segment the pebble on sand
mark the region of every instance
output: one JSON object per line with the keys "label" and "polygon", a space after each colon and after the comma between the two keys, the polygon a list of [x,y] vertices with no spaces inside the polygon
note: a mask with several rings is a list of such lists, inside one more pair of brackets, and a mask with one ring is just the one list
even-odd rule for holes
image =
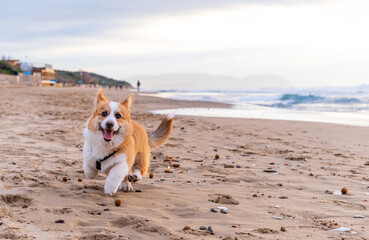
{"label": "pebble on sand", "polygon": [[78,178],[78,182],[82,182],[82,179],[80,178]]}
{"label": "pebble on sand", "polygon": [[206,226],[200,226],[199,229],[202,230],[206,230],[207,229]]}
{"label": "pebble on sand", "polygon": [[348,188],[347,187],[343,187],[341,190],[342,195],[343,194],[347,194],[348,192]]}
{"label": "pebble on sand", "polygon": [[151,172],[149,175],[149,179],[150,177],[152,179],[154,176],[153,172],[152,174]]}
{"label": "pebble on sand", "polygon": [[55,223],[64,223],[64,220],[56,220]]}
{"label": "pebble on sand", "polygon": [[208,230],[207,228],[206,232],[212,234],[210,235],[214,235],[214,234],[213,230],[211,226],[208,226]]}
{"label": "pebble on sand", "polygon": [[181,167],[180,166],[180,164],[178,163],[174,163],[171,165],[175,168]]}
{"label": "pebble on sand", "polygon": [[215,212],[213,213],[218,212],[215,208],[211,208],[211,212]]}
{"label": "pebble on sand", "polygon": [[117,206],[117,207],[121,205],[122,204],[122,200],[120,199],[115,199],[115,206]]}
{"label": "pebble on sand", "polygon": [[168,166],[167,170],[166,168],[164,172],[167,173],[172,173],[172,171],[169,166]]}
{"label": "pebble on sand", "polygon": [[286,232],[286,229],[283,225],[280,229],[280,231],[285,232]]}
{"label": "pebble on sand", "polygon": [[219,154],[216,154],[214,158],[217,159],[221,158],[220,157]]}
{"label": "pebble on sand", "polygon": [[185,226],[183,229],[183,231],[191,230],[191,227],[189,226]]}
{"label": "pebble on sand", "polygon": [[62,181],[63,180],[65,182],[69,181],[68,180],[68,178],[67,177],[63,177]]}

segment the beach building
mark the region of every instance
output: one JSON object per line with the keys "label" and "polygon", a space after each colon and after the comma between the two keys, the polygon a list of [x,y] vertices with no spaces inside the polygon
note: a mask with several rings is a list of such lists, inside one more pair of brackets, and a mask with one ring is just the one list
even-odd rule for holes
{"label": "beach building", "polygon": [[46,86],[53,87],[57,86],[55,76],[55,70],[53,69],[51,64],[46,64],[42,67],[35,67],[31,70],[33,74],[38,73],[41,75],[41,86]]}

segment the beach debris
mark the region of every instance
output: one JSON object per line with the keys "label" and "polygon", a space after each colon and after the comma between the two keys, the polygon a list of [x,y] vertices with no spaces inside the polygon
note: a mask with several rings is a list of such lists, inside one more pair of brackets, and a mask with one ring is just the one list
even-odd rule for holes
{"label": "beach debris", "polygon": [[207,229],[206,226],[200,226],[199,229],[202,230],[206,230]]}
{"label": "beach debris", "polygon": [[333,195],[338,195],[336,196],[341,195],[342,195],[342,192],[338,190],[337,189],[334,193],[333,191]]}
{"label": "beach debris", "polygon": [[180,166],[180,164],[178,163],[174,163],[171,165],[175,168],[181,167]]}
{"label": "beach debris", "polygon": [[216,160],[218,160],[220,158],[219,154],[216,154],[214,158]]}
{"label": "beach debris", "polygon": [[192,228],[189,226],[185,226],[183,229],[183,231],[191,230]]}
{"label": "beach debris", "polygon": [[347,232],[351,231],[350,230],[349,228],[345,227],[340,227],[335,229],[329,230],[332,231]]}
{"label": "beach debris", "polygon": [[82,192],[85,193],[87,193],[87,190],[84,189]]}
{"label": "beach debris", "polygon": [[82,179],[80,178],[78,178],[78,182],[82,182]]}
{"label": "beach debris", "polygon": [[172,173],[172,169],[171,171],[170,166],[168,166],[167,170],[166,168],[164,172],[167,173]]}
{"label": "beach debris", "polygon": [[343,194],[347,194],[348,192],[348,188],[347,187],[343,187],[341,190],[342,195]]}
{"label": "beach debris", "polygon": [[142,192],[142,190],[137,190],[134,192]]}
{"label": "beach debris", "polygon": [[333,192],[329,190],[325,190],[325,194],[333,194]]}
{"label": "beach debris", "polygon": [[64,220],[56,220],[55,223],[64,223]]}
{"label": "beach debris", "polygon": [[273,207],[279,209],[281,207],[278,205],[276,205]]}
{"label": "beach debris", "polygon": [[67,177],[63,177],[62,181],[67,182],[68,180],[68,178]]}
{"label": "beach debris", "polygon": [[359,214],[357,214],[353,216],[355,217],[353,218],[364,218],[364,216]]}
{"label": "beach debris", "polygon": [[152,179],[154,176],[153,172],[152,174],[151,172],[149,175],[149,179],[150,177]]}
{"label": "beach debris", "polygon": [[223,211],[227,211],[229,209],[226,207],[220,206],[216,207],[222,211],[223,209]]}
{"label": "beach debris", "polygon": [[211,210],[210,211],[215,213],[218,212],[215,208],[211,208]]}
{"label": "beach debris", "polygon": [[279,183],[278,182],[277,186],[283,186],[283,184]]}
{"label": "beach debris", "polygon": [[122,200],[120,199],[115,199],[115,203],[114,201],[115,205],[116,207],[117,205],[117,207],[121,205],[122,204]]}
{"label": "beach debris", "polygon": [[182,127],[181,126],[180,130],[184,130],[186,128]]}
{"label": "beach debris", "polygon": [[173,160],[173,157],[168,157],[170,156],[166,157],[163,161],[164,162],[170,162],[170,164]]}
{"label": "beach debris", "polygon": [[145,219],[146,222],[150,221],[150,219]]}
{"label": "beach debris", "polygon": [[283,217],[277,216],[272,216],[273,219],[282,220],[283,220]]}
{"label": "beach debris", "polygon": [[236,165],[236,168],[241,168],[241,166],[240,165]]}
{"label": "beach debris", "polygon": [[264,170],[264,172],[271,173],[276,174],[274,173],[279,173],[275,170],[266,169],[268,170]]}
{"label": "beach debris", "polygon": [[109,208],[105,208],[104,211],[110,211],[110,209]]}
{"label": "beach debris", "polygon": [[286,228],[283,226],[281,226],[280,231],[282,232],[286,232]]}
{"label": "beach debris", "polygon": [[288,199],[288,197],[286,196],[280,196],[279,199]]}
{"label": "beach debris", "polygon": [[369,165],[369,161],[367,161],[363,164],[366,165],[368,166]]}
{"label": "beach debris", "polygon": [[208,230],[207,228],[206,232],[212,235],[214,235],[214,234],[213,230],[211,226],[208,226]]}
{"label": "beach debris", "polygon": [[237,228],[237,226],[235,225],[230,226],[233,228]]}
{"label": "beach debris", "polygon": [[220,212],[224,214],[227,214],[227,210],[223,209],[220,209]]}
{"label": "beach debris", "polygon": [[234,168],[234,165],[229,164],[227,164],[223,166],[225,167],[223,168]]}

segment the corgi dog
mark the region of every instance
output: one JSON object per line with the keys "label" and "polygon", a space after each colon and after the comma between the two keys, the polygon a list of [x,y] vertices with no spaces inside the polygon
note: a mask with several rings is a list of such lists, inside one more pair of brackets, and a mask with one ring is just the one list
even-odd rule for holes
{"label": "corgi dog", "polygon": [[147,173],[150,162],[150,149],[158,147],[166,142],[170,135],[173,122],[173,116],[167,115],[156,130],[148,135],[143,126],[131,119],[130,113],[133,105],[134,97],[131,93],[124,101],[120,102],[108,101],[104,96],[101,89],[99,89],[95,100],[95,106],[87,122],[83,132],[84,139],[83,156],[83,169],[86,177],[92,179],[96,177],[99,171],[107,174],[104,188],[105,194],[110,195],[114,194],[117,190],[130,191],[134,191],[130,182],[136,182],[141,180],[143,176]]}

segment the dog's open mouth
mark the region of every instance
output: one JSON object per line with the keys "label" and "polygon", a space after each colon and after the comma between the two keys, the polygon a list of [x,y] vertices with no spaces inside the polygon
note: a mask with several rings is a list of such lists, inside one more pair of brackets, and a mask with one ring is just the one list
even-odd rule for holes
{"label": "dog's open mouth", "polygon": [[114,134],[117,134],[119,131],[119,129],[116,131],[111,130],[107,129],[105,129],[101,128],[103,135],[104,140],[107,141],[111,141],[113,138]]}

